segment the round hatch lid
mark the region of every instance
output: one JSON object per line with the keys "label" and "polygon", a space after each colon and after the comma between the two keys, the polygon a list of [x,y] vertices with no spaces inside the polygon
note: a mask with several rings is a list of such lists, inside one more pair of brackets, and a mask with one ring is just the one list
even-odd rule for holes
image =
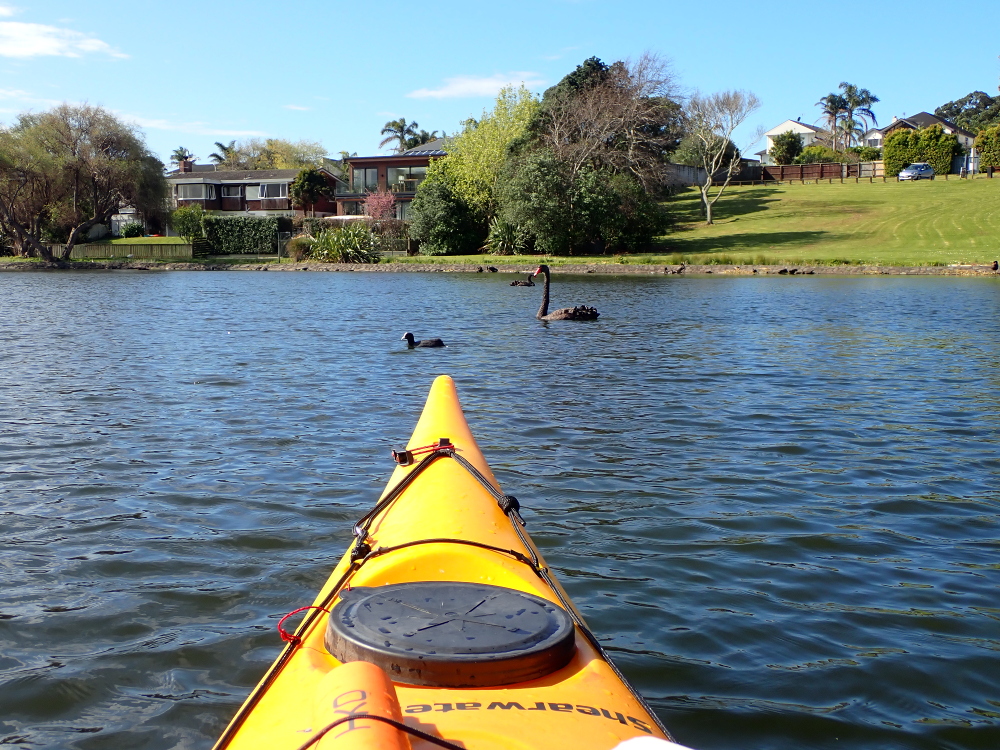
{"label": "round hatch lid", "polygon": [[359,587],[344,591],[330,615],[325,640],[328,651],[341,662],[364,660],[382,667],[395,682],[446,687],[481,687],[519,683],[548,674],[568,664],[575,650],[575,634],[572,619],[563,609],[540,597],[504,587],[462,582],[414,582],[374,587]]}

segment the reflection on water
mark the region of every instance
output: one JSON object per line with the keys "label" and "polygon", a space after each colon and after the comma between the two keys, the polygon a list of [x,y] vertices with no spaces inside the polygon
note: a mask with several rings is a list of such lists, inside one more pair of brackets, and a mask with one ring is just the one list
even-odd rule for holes
{"label": "reflection on water", "polygon": [[[349,541],[349,525],[371,504],[389,477],[388,449],[407,439],[434,374],[453,374],[474,431],[504,488],[522,499],[532,534],[589,622],[681,742],[700,748],[997,748],[1000,744],[1000,614],[997,511],[1000,498],[1000,325],[1000,285],[990,279],[882,278],[555,278],[554,304],[594,304],[603,314],[597,323],[540,323],[532,319],[539,292],[494,275],[141,273],[11,274],[0,277],[0,513],[2,589],[0,596],[0,742],[31,747],[116,748],[207,748],[280,649],[276,617],[310,600]],[[404,330],[450,343],[444,350],[405,350]]]}

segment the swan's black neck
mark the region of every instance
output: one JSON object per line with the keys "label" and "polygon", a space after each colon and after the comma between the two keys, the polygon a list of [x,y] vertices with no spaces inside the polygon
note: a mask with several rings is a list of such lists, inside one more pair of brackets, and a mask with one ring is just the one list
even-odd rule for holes
{"label": "swan's black neck", "polygon": [[549,299],[550,291],[550,273],[547,267],[542,270],[544,278],[542,299],[540,307],[536,315],[536,319],[541,319],[548,314]]}

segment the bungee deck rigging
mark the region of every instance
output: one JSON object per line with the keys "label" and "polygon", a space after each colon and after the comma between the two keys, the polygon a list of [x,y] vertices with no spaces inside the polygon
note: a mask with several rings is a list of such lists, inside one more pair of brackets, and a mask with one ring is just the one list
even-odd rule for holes
{"label": "bungee deck rigging", "polygon": [[[389,741],[412,747],[527,748],[572,745],[576,749],[611,748],[628,737],[650,736],[671,739],[658,718],[618,670],[551,573],[527,534],[517,498],[502,493],[469,431],[450,377],[436,379],[407,449],[392,452],[397,467],[389,486],[372,508],[354,526],[354,541],[312,605],[287,614],[278,625],[286,646],[219,739],[215,749],[337,747],[381,725]],[[344,695],[392,693],[379,719],[372,719],[360,704],[347,709]],[[305,611],[305,616],[292,635],[281,627],[290,616]],[[353,683],[340,684],[358,669],[368,670]],[[344,691],[330,698],[331,684]],[[362,682],[381,685],[385,687],[368,690]]]}

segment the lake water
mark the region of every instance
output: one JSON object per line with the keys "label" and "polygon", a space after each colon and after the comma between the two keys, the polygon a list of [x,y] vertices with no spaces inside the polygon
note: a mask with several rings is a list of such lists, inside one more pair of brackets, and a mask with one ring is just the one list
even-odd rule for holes
{"label": "lake water", "polygon": [[[555,277],[554,304],[594,304],[603,314],[596,323],[534,321],[540,288],[510,288],[506,274],[69,272],[0,274],[0,743],[32,748],[208,748],[279,651],[276,618],[310,601],[349,542],[351,523],[371,505],[393,469],[388,451],[407,440],[434,375],[455,376],[472,429],[505,490],[520,497],[531,534],[594,630],[681,743],[703,750],[1000,748],[1000,282],[973,278],[801,278]],[[400,335],[442,336],[447,349],[406,351]]]}

